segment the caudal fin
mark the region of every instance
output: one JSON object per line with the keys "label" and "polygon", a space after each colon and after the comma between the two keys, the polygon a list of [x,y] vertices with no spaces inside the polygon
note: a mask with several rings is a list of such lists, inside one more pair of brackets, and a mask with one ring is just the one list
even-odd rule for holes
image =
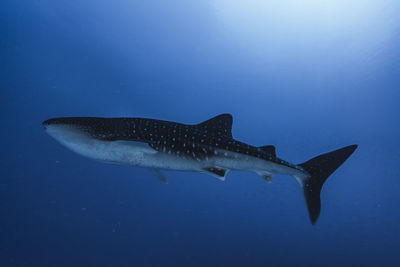
{"label": "caudal fin", "polygon": [[299,165],[305,169],[305,170],[312,176],[308,178],[298,179],[301,184],[309,215],[312,224],[314,225],[319,217],[321,205],[320,200],[320,194],[322,187],[324,183],[327,179],[341,164],[345,162],[350,155],[355,151],[358,146],[356,145],[351,145],[325,154],[323,154],[311,159],[310,160]]}

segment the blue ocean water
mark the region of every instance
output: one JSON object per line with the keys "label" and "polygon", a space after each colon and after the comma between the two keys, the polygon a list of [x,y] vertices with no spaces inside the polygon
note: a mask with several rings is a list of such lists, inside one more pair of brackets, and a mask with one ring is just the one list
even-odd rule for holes
{"label": "blue ocean water", "polygon": [[[50,1],[3,0],[0,4],[0,115],[1,119],[0,236],[0,266],[318,266],[400,266],[400,260],[400,162],[399,118],[400,112],[400,4],[397,0],[345,1],[255,1],[220,0],[210,1],[130,1],[126,0]],[[193,124],[206,120],[221,113],[232,113],[234,138],[253,145],[276,145],[278,157],[296,163],[303,162],[319,154],[352,144],[358,144],[359,148],[327,181],[322,191],[322,211],[316,226],[310,224],[300,188],[293,177],[278,175],[269,185],[255,173],[231,171],[225,183],[204,174],[164,171],[170,184],[164,185],[146,169],[106,164],[79,156],[59,144],[44,132],[41,122],[47,118],[65,116],[147,117]]]}

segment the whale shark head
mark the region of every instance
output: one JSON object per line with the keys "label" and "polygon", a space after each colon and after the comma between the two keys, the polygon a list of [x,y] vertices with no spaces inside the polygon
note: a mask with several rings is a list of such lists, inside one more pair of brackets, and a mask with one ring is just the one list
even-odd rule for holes
{"label": "whale shark head", "polygon": [[111,156],[104,154],[107,153],[112,153],[112,149],[110,149],[110,145],[115,142],[110,141],[129,140],[130,136],[127,135],[128,129],[124,120],[120,119],[91,118],[85,117],[66,117],[64,118],[55,118],[47,120],[42,123],[47,133],[63,145],[77,153],[88,157],[103,160],[105,160]]}
{"label": "whale shark head", "polygon": [[77,141],[84,138],[86,142],[88,139],[92,139],[106,141],[118,140],[121,136],[122,138],[124,132],[120,124],[113,120],[101,118],[77,117],[66,117],[64,118],[54,118],[44,121],[42,124],[48,134],[57,140],[63,143],[67,141]]}
{"label": "whale shark head", "polygon": [[139,126],[136,119],[128,118],[111,118],[89,117],[66,117],[64,118],[55,118],[47,120],[42,123],[47,133],[63,145],[75,152],[84,156],[104,161],[128,164],[135,164],[134,160],[137,159],[139,154],[144,152],[149,153],[155,153],[156,151],[148,145],[150,144],[144,140],[142,135],[146,133],[146,127],[140,133],[137,130]]}
{"label": "whale shark head", "polygon": [[83,154],[82,148],[92,144],[98,139],[94,133],[98,130],[99,126],[97,126],[89,121],[82,118],[55,118],[44,121],[42,124],[48,134],[62,144],[74,151],[78,153]]}

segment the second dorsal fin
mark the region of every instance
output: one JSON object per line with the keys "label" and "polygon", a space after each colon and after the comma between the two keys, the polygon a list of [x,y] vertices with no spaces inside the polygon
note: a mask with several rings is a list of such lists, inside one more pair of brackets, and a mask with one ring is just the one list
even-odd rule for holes
{"label": "second dorsal fin", "polygon": [[272,145],[265,145],[267,146],[262,146],[259,148],[266,152],[274,156],[276,156],[276,154],[275,147]]}
{"label": "second dorsal fin", "polygon": [[205,133],[210,134],[232,138],[232,115],[228,114],[222,114],[217,116],[203,122],[197,125],[199,127],[205,131]]}

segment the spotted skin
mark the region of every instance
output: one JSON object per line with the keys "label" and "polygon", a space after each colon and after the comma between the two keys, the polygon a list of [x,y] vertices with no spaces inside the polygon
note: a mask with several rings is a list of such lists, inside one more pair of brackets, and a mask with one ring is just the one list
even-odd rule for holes
{"label": "spotted skin", "polygon": [[148,143],[150,147],[159,152],[166,153],[179,157],[192,159],[198,161],[206,160],[216,156],[223,156],[220,151],[228,151],[254,157],[289,167],[297,170],[304,171],[301,166],[295,165],[276,157],[274,152],[262,148],[249,145],[233,139],[231,131],[232,125],[232,116],[229,114],[223,114],[199,124],[190,125],[167,121],[153,119],[139,118],[110,118],[88,117],[71,117],[50,119],[43,124],[69,124],[77,126],[94,138],[105,141],[115,141],[119,140],[130,141],[136,141]]}
{"label": "spotted skin", "polygon": [[231,132],[232,124],[232,116],[228,114],[222,114],[199,124],[191,125],[159,120],[140,118],[104,118],[80,117],[58,118],[47,120],[43,123],[47,133],[64,145],[77,153],[87,157],[112,163],[125,164],[149,168],[162,182],[167,183],[166,179],[158,170],[166,169],[207,173],[223,180],[228,170],[244,170],[256,172],[265,180],[270,182],[273,176],[279,173],[293,176],[300,183],[307,206],[311,223],[315,224],[321,210],[320,193],[325,180],[356,150],[357,145],[352,145],[317,156],[299,165],[295,165],[276,157],[275,148],[271,145],[256,147],[243,143],[234,139]]}

